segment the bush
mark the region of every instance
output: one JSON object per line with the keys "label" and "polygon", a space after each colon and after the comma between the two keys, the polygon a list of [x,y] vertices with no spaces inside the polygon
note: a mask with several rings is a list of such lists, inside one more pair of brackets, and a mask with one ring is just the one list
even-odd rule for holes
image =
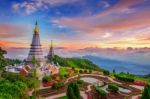
{"label": "bush", "polygon": [[83,71],[81,70],[79,70],[79,73],[83,73]]}
{"label": "bush", "polygon": [[89,70],[89,73],[92,73],[92,70]]}
{"label": "bush", "polygon": [[113,84],[109,84],[108,86],[108,90],[109,89],[114,92],[117,92],[119,89],[117,85]]}
{"label": "bush", "polygon": [[145,86],[144,91],[143,91],[141,99],[150,99],[150,85],[146,85],[148,86]]}
{"label": "bush", "polygon": [[83,84],[85,82],[83,80],[79,79],[77,80],[77,84]]}
{"label": "bush", "polygon": [[110,75],[110,72],[106,70],[104,70],[103,73],[105,75]]}
{"label": "bush", "polygon": [[79,88],[77,84],[75,83],[69,83],[67,90],[67,98],[70,99],[81,99]]}
{"label": "bush", "polygon": [[102,97],[106,97],[107,95],[107,93],[103,90],[97,87],[96,88],[96,92]]}
{"label": "bush", "polygon": [[72,70],[75,70],[75,67],[72,67]]}
{"label": "bush", "polygon": [[84,70],[84,73],[87,73],[87,70]]}
{"label": "bush", "polygon": [[122,76],[117,74],[113,76],[115,76],[115,78],[117,78],[119,80],[131,82],[134,82],[134,78],[125,76]]}
{"label": "bush", "polygon": [[64,83],[62,82],[57,82],[59,83],[54,83],[52,87],[53,89],[57,89],[64,86]]}
{"label": "bush", "polygon": [[49,82],[51,79],[51,77],[49,76],[45,76],[42,78],[42,82]]}

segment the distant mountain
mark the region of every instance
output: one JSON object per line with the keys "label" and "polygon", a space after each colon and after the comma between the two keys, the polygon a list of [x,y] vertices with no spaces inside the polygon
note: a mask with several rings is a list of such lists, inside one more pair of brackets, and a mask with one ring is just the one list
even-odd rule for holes
{"label": "distant mountain", "polygon": [[143,75],[150,74],[150,66],[144,65],[135,64],[130,62],[125,62],[113,59],[111,59],[95,56],[88,55],[86,56],[81,57],[87,59],[89,59],[90,60],[97,65],[103,69],[105,69],[111,71],[114,69],[117,71],[115,72],[127,72],[138,75]]}

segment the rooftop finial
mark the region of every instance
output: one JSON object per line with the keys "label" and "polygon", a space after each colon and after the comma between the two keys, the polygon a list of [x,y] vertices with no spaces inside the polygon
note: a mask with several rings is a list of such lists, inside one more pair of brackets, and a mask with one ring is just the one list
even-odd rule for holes
{"label": "rooftop finial", "polygon": [[34,33],[39,33],[38,22],[36,20],[34,31]]}

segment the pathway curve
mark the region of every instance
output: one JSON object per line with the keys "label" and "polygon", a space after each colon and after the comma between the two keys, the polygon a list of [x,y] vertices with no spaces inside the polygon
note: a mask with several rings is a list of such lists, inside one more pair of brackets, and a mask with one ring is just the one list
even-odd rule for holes
{"label": "pathway curve", "polygon": [[[107,78],[112,82],[119,84],[123,84],[121,83],[116,81],[110,77],[104,76],[105,75],[91,74],[80,74],[80,76],[89,76],[87,75],[92,76],[97,76],[105,78]],[[80,91],[81,95],[83,98],[83,99],[87,99],[88,95],[85,93],[91,91],[91,86],[93,85],[89,85],[88,84],[87,89],[84,93],[84,91]],[[66,95],[65,91],[64,93],[59,94],[50,96],[45,98],[46,99],[56,99],[60,97],[62,97]],[[68,77],[70,78],[66,79],[65,84],[69,82],[69,80],[73,79],[78,77],[78,75],[74,75],[76,76]]]}
{"label": "pathway curve", "polygon": [[[44,99],[56,99],[61,97],[66,96],[66,93],[63,93],[59,94],[47,97]],[[87,99],[87,95],[84,91],[80,91],[81,95],[83,98],[83,99]]]}
{"label": "pathway curve", "polygon": [[[110,81],[118,84],[123,84],[120,82],[116,81],[112,78],[104,75],[94,74],[80,74],[80,76],[89,76],[87,75],[92,76],[97,76],[105,78],[109,78],[107,79],[110,80]],[[79,77],[77,76],[79,75],[74,75],[76,76],[73,76],[69,78],[64,82],[67,83],[68,83],[69,80],[75,78]]]}

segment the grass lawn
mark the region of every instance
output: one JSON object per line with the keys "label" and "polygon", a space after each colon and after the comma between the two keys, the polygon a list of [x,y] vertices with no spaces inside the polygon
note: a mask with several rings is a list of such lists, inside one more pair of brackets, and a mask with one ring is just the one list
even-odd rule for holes
{"label": "grass lawn", "polygon": [[60,99],[67,99],[67,96],[62,96],[64,97],[57,98]]}
{"label": "grass lawn", "polygon": [[63,76],[64,75],[68,75],[69,73],[66,69],[68,68],[65,67],[60,67],[59,72],[60,70],[60,75]]}
{"label": "grass lawn", "polygon": [[122,73],[124,74],[118,74],[121,75],[125,77],[132,77],[136,80],[142,81],[150,83],[150,78],[146,78],[134,75],[130,74],[128,74]]}

